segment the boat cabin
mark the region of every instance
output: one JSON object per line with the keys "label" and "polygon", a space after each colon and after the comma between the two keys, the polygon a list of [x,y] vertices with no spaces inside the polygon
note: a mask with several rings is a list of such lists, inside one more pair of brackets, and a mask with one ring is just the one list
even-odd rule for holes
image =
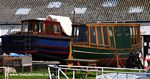
{"label": "boat cabin", "polygon": [[125,49],[140,48],[141,46],[141,42],[140,29],[140,25],[138,24],[121,23],[120,23],[92,23],[88,24],[75,24],[73,25],[72,40],[73,46],[82,47],[91,47],[103,49],[109,49],[114,50]]}
{"label": "boat cabin", "polygon": [[21,30],[22,34],[39,34],[37,35],[43,34],[41,35],[45,34],[43,35],[59,36],[63,36],[66,35],[63,30],[60,24],[61,23],[54,20],[44,20],[34,19],[30,19],[28,20],[23,20],[22,22],[22,26]]}
{"label": "boat cabin", "polygon": [[[135,66],[137,67],[142,67],[139,63],[141,62],[137,62],[139,59],[139,55],[138,55],[141,49],[141,44],[140,28],[140,24],[128,23],[88,23],[86,24],[74,24],[72,27],[73,31],[72,32],[72,44],[73,58],[80,59],[90,59],[99,60],[99,62],[97,62],[97,65],[108,67],[108,66],[127,67],[129,64],[132,68],[133,65],[131,65],[136,63],[140,66]],[[135,60],[135,61],[133,60],[134,58]]]}

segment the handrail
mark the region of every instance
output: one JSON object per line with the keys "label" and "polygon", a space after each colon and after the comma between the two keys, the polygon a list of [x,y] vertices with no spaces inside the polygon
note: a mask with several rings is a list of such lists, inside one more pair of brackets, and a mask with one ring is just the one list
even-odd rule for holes
{"label": "handrail", "polygon": [[[139,75],[150,75],[150,73],[144,73],[146,72],[143,73],[141,72],[145,70],[141,69],[136,69],[126,68],[122,68],[108,67],[102,67],[88,66],[73,66],[71,67],[67,65],[48,65],[48,67],[49,71],[48,69],[49,74],[51,74],[50,68],[51,69],[52,68],[56,69],[57,71],[58,69],[57,75],[57,79],[60,79],[60,73],[62,73],[65,77],[67,79],[71,79],[66,75],[67,74],[63,72],[63,70],[67,71],[65,70],[72,71],[72,79],[75,79],[75,74],[78,74],[74,72],[77,72],[75,71],[90,72],[96,72],[96,76],[97,78],[97,73],[101,73],[101,75],[104,75],[104,73],[118,73],[114,76],[117,77],[115,76],[119,76],[119,74],[127,74],[125,75],[127,79],[128,75],[128,74]],[[126,70],[129,72],[121,72],[116,70]],[[51,75],[49,75],[49,78],[51,79],[52,78]],[[112,71],[115,70],[117,71]],[[129,71],[130,70],[132,71]],[[135,72],[136,71],[138,72]]]}
{"label": "handrail", "polygon": [[5,79],[9,79],[8,75],[9,73],[9,68],[8,66],[8,70],[7,72],[7,67],[0,67],[0,69],[4,69],[4,73]]}

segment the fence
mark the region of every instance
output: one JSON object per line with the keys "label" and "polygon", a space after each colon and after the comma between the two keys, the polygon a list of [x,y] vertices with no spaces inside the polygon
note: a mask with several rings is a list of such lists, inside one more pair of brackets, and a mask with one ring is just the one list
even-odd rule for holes
{"label": "fence", "polygon": [[[136,69],[124,68],[120,68],[104,67],[100,67],[84,66],[76,66],[68,67],[68,65],[49,65],[48,67],[49,79],[134,79],[142,75],[146,75],[148,74],[150,75],[149,73],[143,73],[144,70],[142,69]],[[106,74],[111,75],[111,78],[107,76],[106,75]],[[79,76],[80,74],[80,78]]]}
{"label": "fence", "polygon": [[8,72],[9,68],[8,70],[9,66],[8,68],[6,67],[0,67],[0,69],[4,69],[3,73],[4,71],[4,77],[5,79],[9,79],[9,75],[8,77],[9,71]]}
{"label": "fence", "polygon": [[[0,69],[3,69],[4,71],[4,77],[1,78],[4,79],[135,79],[139,76],[144,75],[150,75],[150,72],[146,73],[143,73],[144,70],[142,69],[136,69],[120,68],[103,67],[81,66],[76,66],[68,67],[68,65],[48,65],[48,72],[47,73],[47,69],[43,70],[45,71],[41,70],[36,71],[36,69],[42,69],[39,67],[35,67],[34,72],[35,73],[26,72],[12,73],[8,70],[11,68],[7,67],[0,67]],[[44,68],[46,68],[47,68],[46,64]],[[147,79],[143,77],[142,79]],[[149,79],[150,79],[150,78],[146,78]]]}

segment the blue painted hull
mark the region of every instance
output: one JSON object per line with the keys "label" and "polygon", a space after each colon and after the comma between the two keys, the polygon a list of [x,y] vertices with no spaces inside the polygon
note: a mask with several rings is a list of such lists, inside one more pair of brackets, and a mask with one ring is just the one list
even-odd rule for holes
{"label": "blue painted hull", "polygon": [[37,58],[38,59],[43,58],[47,57],[45,58],[51,59],[51,60],[56,58],[57,59],[64,59],[68,58],[69,52],[69,46],[70,38],[66,37],[49,37],[45,36],[44,38],[44,36],[40,37],[42,36],[26,35],[4,35],[6,36],[2,36],[2,47],[3,51],[8,53],[12,52],[21,53],[28,53],[32,54],[35,59]]}

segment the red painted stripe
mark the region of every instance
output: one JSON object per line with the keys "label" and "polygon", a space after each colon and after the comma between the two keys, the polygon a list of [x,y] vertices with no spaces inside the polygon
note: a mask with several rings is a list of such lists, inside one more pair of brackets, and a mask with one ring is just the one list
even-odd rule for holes
{"label": "red painted stripe", "polygon": [[47,46],[39,45],[38,48],[47,48],[52,49],[65,50],[69,50],[69,47],[61,47],[51,46]]}
{"label": "red painted stripe", "polygon": [[66,54],[66,55],[70,53],[68,52],[49,52],[43,51],[41,52],[37,52],[43,54],[45,53],[48,54]]}

